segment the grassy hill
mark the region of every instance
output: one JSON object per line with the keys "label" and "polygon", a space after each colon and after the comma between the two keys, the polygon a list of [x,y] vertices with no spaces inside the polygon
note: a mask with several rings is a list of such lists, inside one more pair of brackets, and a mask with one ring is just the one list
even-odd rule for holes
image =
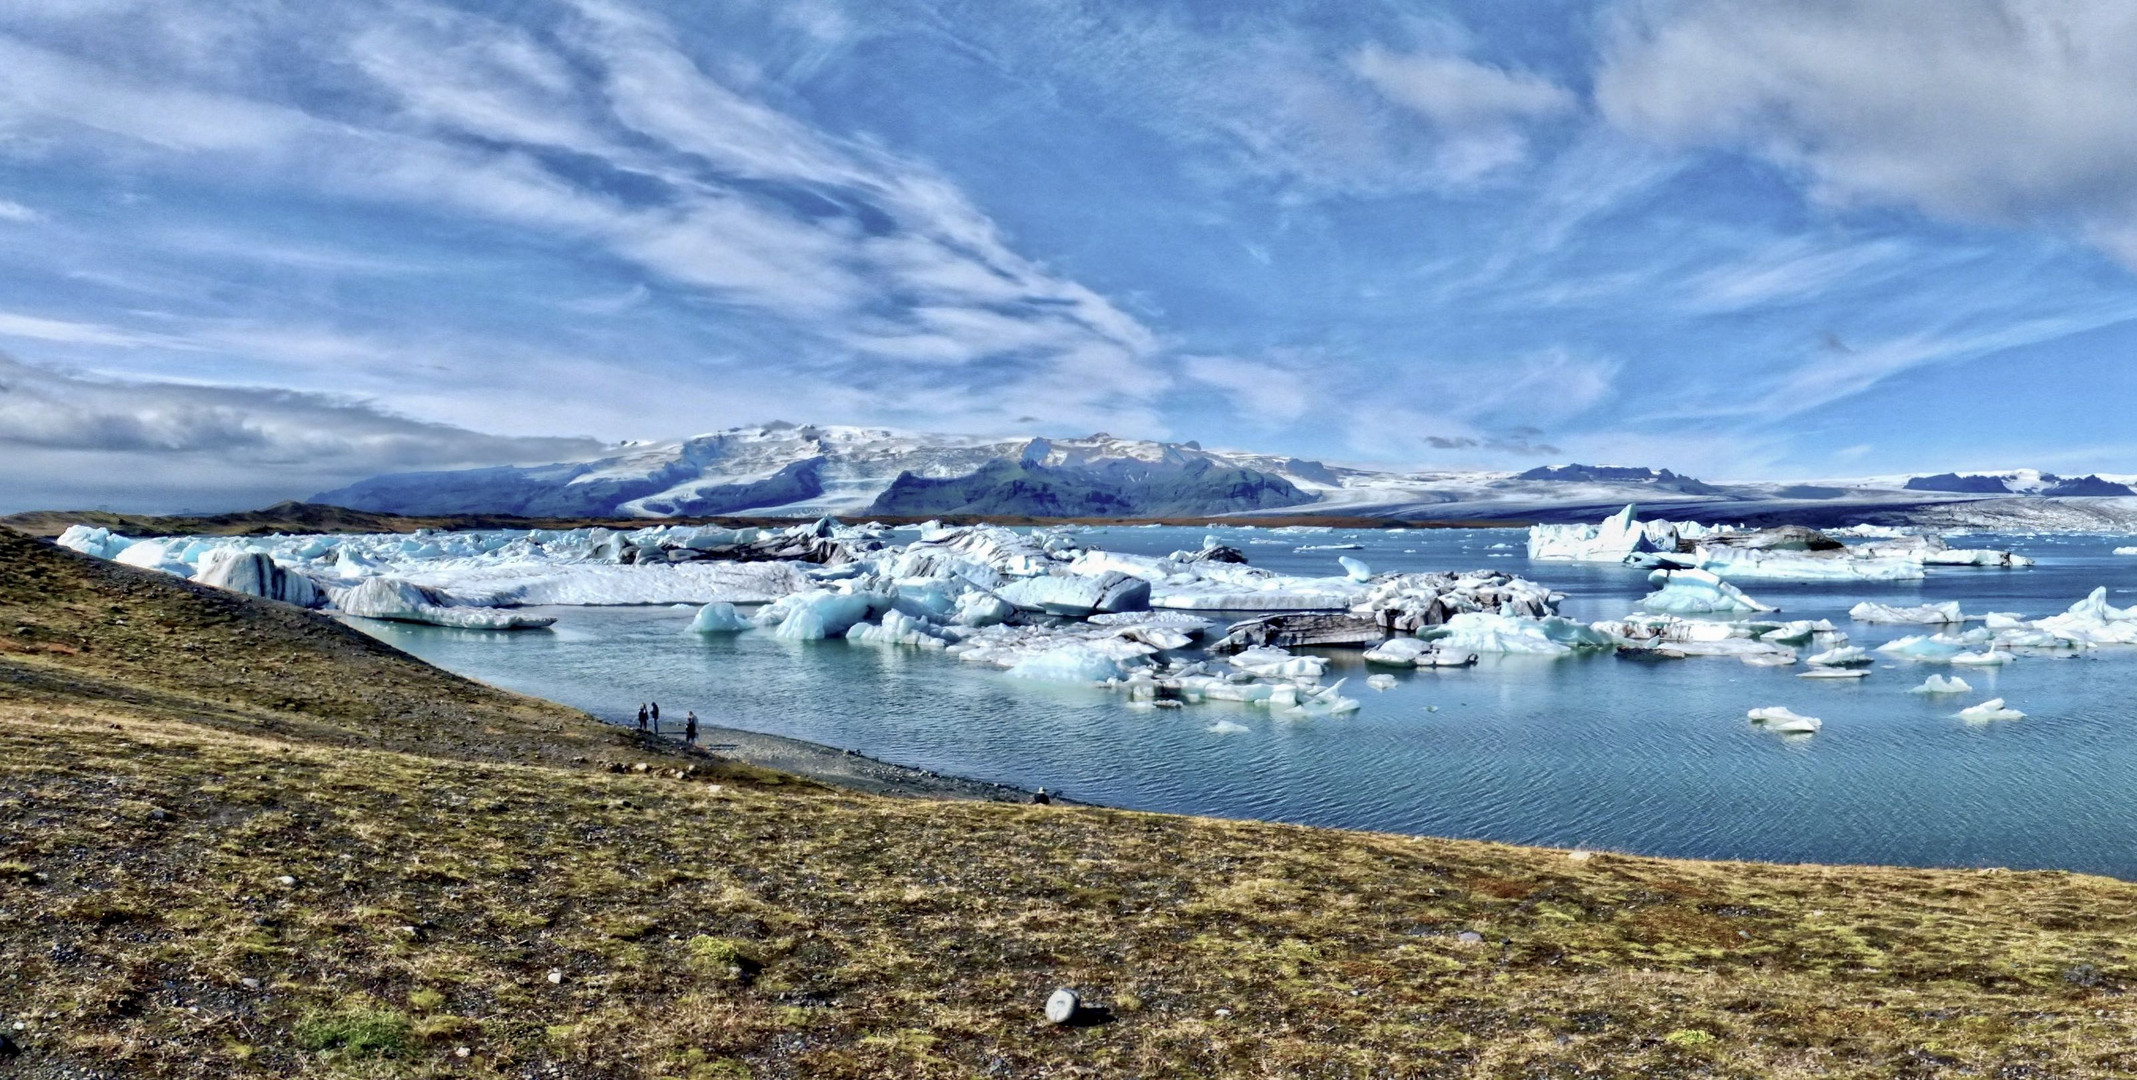
{"label": "grassy hill", "polygon": [[[1101,810],[880,798],[646,748],[572,710],[490,689],[432,669],[319,616],[85,558],[0,530],[0,1036],[0,1073],[33,1077],[1723,1076],[2105,1077],[2137,1074],[2137,885],[2077,874],[1706,864]],[[1103,1008],[1078,1027],[1044,1025],[1040,1002],[1064,984]]]}

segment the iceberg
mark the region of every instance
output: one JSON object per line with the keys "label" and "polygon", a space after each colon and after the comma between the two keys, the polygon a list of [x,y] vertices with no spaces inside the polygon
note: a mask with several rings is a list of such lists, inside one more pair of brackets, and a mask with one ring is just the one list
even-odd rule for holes
{"label": "iceberg", "polygon": [[1875,658],[1865,649],[1855,646],[1840,646],[1805,658],[1805,664],[1821,667],[1852,667],[1872,664]]}
{"label": "iceberg", "polygon": [[1576,651],[1612,648],[1616,643],[1609,635],[1572,620],[1557,616],[1538,618],[1482,612],[1461,612],[1452,616],[1442,625],[1423,631],[1420,636],[1438,648],[1483,654],[1522,654],[1564,656]]}
{"label": "iceberg", "polygon": [[705,605],[698,611],[689,628],[690,632],[703,634],[734,633],[751,629],[754,624],[738,613],[733,604],[724,602],[713,602]]}
{"label": "iceberg", "polygon": [[1962,679],[1955,677],[1946,677],[1931,674],[1923,684],[1907,691],[1912,694],[1931,695],[1971,692],[1972,687]]}
{"label": "iceberg", "polygon": [[1364,652],[1363,657],[1368,663],[1407,667],[1414,666],[1420,656],[1432,650],[1432,646],[1423,640],[1412,637],[1399,637],[1390,639]]}
{"label": "iceberg", "polygon": [[1366,582],[1371,579],[1372,573],[1368,564],[1361,560],[1346,556],[1338,556],[1338,563],[1344,568],[1346,576],[1349,580],[1356,582]]}
{"label": "iceberg", "polygon": [[1767,612],[1778,609],[1752,599],[1739,589],[1712,573],[1697,569],[1659,569],[1650,574],[1648,580],[1658,590],[1640,600],[1640,606],[1648,610],[1676,614]]}
{"label": "iceberg", "polygon": [[534,629],[553,625],[554,618],[530,616],[490,608],[446,606],[427,590],[408,582],[388,577],[375,577],[334,595],[334,606],[346,615],[465,629],[496,630]]}
{"label": "iceberg", "polygon": [[1016,580],[996,590],[996,596],[1019,608],[1056,615],[1077,617],[1148,609],[1151,605],[1151,583],[1116,571],[1109,570],[1093,575],[1062,572]]}
{"label": "iceberg", "polygon": [[323,606],[328,598],[307,576],[284,569],[266,554],[223,547],[202,554],[199,570],[192,577],[196,583],[226,590],[270,599],[308,608]]}
{"label": "iceberg", "polygon": [[1888,624],[1924,624],[1928,625],[1961,623],[1968,620],[1962,613],[1958,601],[1914,606],[1895,606],[1866,601],[1856,604],[1849,611],[1849,616],[1857,622]]}
{"label": "iceberg", "polygon": [[1811,669],[1797,674],[1797,678],[1816,679],[1851,679],[1866,678],[1870,673],[1869,668],[1855,667],[1815,667]]}
{"label": "iceberg", "polygon": [[1229,661],[1231,666],[1252,675],[1268,677],[1318,677],[1325,673],[1328,661],[1323,657],[1312,655],[1294,655],[1281,649],[1260,647],[1245,650],[1230,656]]}
{"label": "iceberg", "polygon": [[2017,656],[2006,651],[1992,649],[1978,653],[1961,653],[1951,657],[1948,663],[1964,666],[2000,666],[2014,662]]}
{"label": "iceberg", "polygon": [[103,528],[76,524],[68,526],[54,541],[59,546],[105,560],[115,560],[119,554],[138,541]]}
{"label": "iceberg", "polygon": [[1947,662],[1959,654],[1967,651],[1973,644],[1960,637],[1944,634],[1931,636],[1913,635],[1898,638],[1878,646],[1876,651],[1923,662]]}
{"label": "iceberg", "polygon": [[1368,677],[1366,681],[1368,686],[1377,691],[1384,691],[1392,689],[1398,685],[1398,681],[1394,676],[1386,674],[1375,674]]}
{"label": "iceberg", "polygon": [[1089,683],[1099,683],[1122,676],[1124,671],[1119,660],[1085,644],[1067,644],[1038,653],[1020,661],[1007,670],[1011,677],[1034,680]]}
{"label": "iceberg", "polygon": [[826,589],[816,589],[783,597],[757,612],[753,620],[757,626],[769,629],[775,637],[792,640],[818,640],[845,636],[851,627],[890,607],[889,598],[881,594],[842,592]]}
{"label": "iceberg", "polygon": [[884,614],[880,623],[856,623],[844,635],[849,642],[894,645],[932,649],[944,649],[953,639],[944,630],[923,618],[892,610]]}
{"label": "iceberg", "polygon": [[1974,706],[1963,709],[1957,714],[1960,719],[1975,722],[2023,719],[2026,714],[2017,710],[2008,708],[2004,698],[1994,698]]}
{"label": "iceberg", "polygon": [[125,565],[154,570],[188,579],[194,573],[194,567],[177,556],[177,552],[182,551],[185,545],[182,541],[137,541],[126,546],[112,561]]}
{"label": "iceberg", "polygon": [[1822,727],[1822,719],[1799,715],[1784,707],[1765,707],[1749,710],[1748,718],[1772,731],[1784,734],[1808,734],[1818,732]]}
{"label": "iceberg", "polygon": [[1597,525],[1534,525],[1528,532],[1527,550],[1530,560],[1621,562],[1641,551],[1675,551],[1679,534],[1676,523],[1663,521],[1641,522],[1635,519],[1637,505],[1629,504]]}
{"label": "iceberg", "polygon": [[2106,603],[2106,587],[2099,587],[2064,613],[2034,621],[2033,628],[2082,645],[2137,644],[2137,607],[2117,608]]}
{"label": "iceberg", "polygon": [[1915,580],[1925,577],[1921,562],[1901,557],[1864,557],[1787,549],[1699,546],[1690,558],[1694,566],[1730,580],[1861,582]]}

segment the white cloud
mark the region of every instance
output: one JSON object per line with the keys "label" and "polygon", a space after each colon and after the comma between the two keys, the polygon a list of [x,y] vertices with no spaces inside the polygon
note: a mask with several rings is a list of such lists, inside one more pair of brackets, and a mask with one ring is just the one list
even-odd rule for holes
{"label": "white cloud", "polygon": [[1821,200],[1900,204],[1954,221],[2064,228],[2137,265],[2137,7],[2120,0],[1949,0],[1928,4],[1833,0],[1774,5],[1696,1],[1632,4],[1621,13],[1596,82],[1596,100],[1606,118],[1630,131],[1671,145],[1737,148],[1802,172]]}
{"label": "white cloud", "polygon": [[1308,374],[1288,365],[1213,356],[1187,357],[1182,363],[1183,372],[1189,379],[1213,388],[1227,397],[1247,421],[1258,426],[1270,426],[1297,421],[1320,407],[1318,388]]}
{"label": "white cloud", "polygon": [[535,463],[592,456],[602,445],[590,439],[504,437],[398,416],[361,399],[263,388],[108,379],[34,367],[0,354],[0,444],[9,462],[7,499],[23,509],[27,498],[86,506],[115,496],[134,501],[148,491],[143,478],[181,473],[185,478],[158,498],[166,504],[181,492],[266,501],[295,497],[381,472],[518,462]]}
{"label": "white cloud", "polygon": [[1549,80],[1533,74],[1507,71],[1454,55],[1400,54],[1372,43],[1350,57],[1351,68],[1389,99],[1417,112],[1444,128],[1458,129],[1501,124],[1513,120],[1546,117],[1569,111],[1576,105],[1572,94]]}
{"label": "white cloud", "polygon": [[24,223],[38,221],[43,216],[31,208],[13,200],[0,198],[0,220]]}

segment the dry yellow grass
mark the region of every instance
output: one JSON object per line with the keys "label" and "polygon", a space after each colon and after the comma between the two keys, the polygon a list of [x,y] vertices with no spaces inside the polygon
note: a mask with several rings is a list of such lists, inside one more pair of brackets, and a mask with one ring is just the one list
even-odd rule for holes
{"label": "dry yellow grass", "polygon": [[[322,620],[0,538],[0,940],[0,1025],[23,1049],[6,1067],[30,1076],[1106,1076],[2124,1076],[2137,1074],[2137,885],[2067,874],[1769,866],[1644,859],[1090,809],[879,799],[734,770],[711,784],[561,708],[483,689],[367,644]],[[1040,1001],[1061,984],[1107,1007],[1106,1023],[1059,1029],[1039,1022]],[[601,761],[645,761],[648,773],[603,771]],[[361,692],[323,685],[348,669]]]}

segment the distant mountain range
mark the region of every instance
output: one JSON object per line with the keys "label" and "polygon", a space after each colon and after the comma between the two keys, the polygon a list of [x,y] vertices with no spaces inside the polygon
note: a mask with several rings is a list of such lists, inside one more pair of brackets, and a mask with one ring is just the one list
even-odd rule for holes
{"label": "distant mountain range", "polygon": [[[774,422],[667,443],[629,444],[607,457],[580,462],[384,475],[316,495],[310,501],[365,511],[406,515],[507,514],[535,517],[870,516],[954,516],[1132,518],[1233,515],[1354,517],[1420,521],[1588,519],[1636,501],[1644,514],[1749,522],[1790,520],[1809,524],[1896,523],[1928,513],[1949,526],[1974,513],[2003,521],[2040,517],[2048,508],[2040,499],[2066,500],[2051,516],[2137,515],[2137,498],[2127,509],[2112,500],[2134,494],[2124,478],[2064,477],[2028,470],[1972,475],[1944,474],[1801,483],[1709,483],[1662,468],[1569,464],[1513,472],[1395,471],[1352,468],[1292,457],[1204,449],[1198,444],[1128,440],[1101,434],[1080,438],[987,438]],[[2032,509],[2001,503],[2023,499]]]}

